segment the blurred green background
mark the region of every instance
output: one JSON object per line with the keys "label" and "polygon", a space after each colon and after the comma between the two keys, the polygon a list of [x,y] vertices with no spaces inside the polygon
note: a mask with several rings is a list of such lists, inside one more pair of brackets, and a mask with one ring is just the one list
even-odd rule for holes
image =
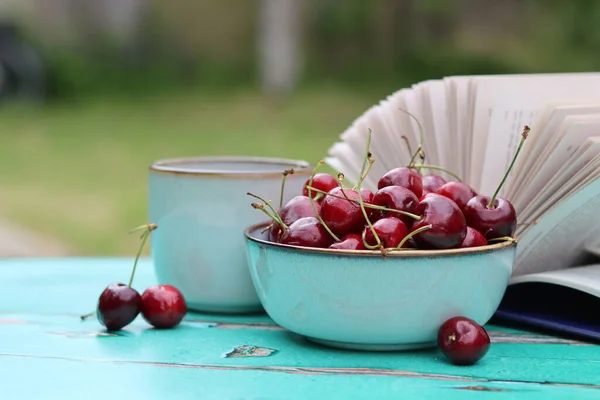
{"label": "blurred green background", "polygon": [[126,234],[130,228],[146,223],[147,166],[158,158],[206,155],[241,154],[292,157],[317,162],[346,127],[369,106],[398,89],[423,80],[458,74],[594,71],[600,67],[600,2],[589,0],[554,1],[500,0],[220,0],[1,0],[0,11],[0,117],[0,256],[93,255],[134,255],[138,239]]}

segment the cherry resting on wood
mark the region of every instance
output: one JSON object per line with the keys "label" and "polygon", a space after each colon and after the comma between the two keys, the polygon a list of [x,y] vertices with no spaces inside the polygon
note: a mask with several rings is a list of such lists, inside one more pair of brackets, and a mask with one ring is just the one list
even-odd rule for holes
{"label": "cherry resting on wood", "polygon": [[484,328],[476,322],[466,317],[459,316],[448,319],[441,327],[438,332],[438,346],[442,352],[453,364],[460,365],[469,365],[474,364],[486,355],[490,346],[490,339],[488,334]]}
{"label": "cherry resting on wood", "polygon": [[116,331],[121,329],[126,326],[134,320],[140,312],[142,308],[142,299],[139,293],[134,289],[122,283],[116,283],[108,286],[101,294],[98,301],[96,314],[98,319],[101,324],[111,331]]}
{"label": "cherry resting on wood", "polygon": [[419,199],[422,195],[423,189],[421,176],[415,171],[407,167],[398,167],[389,171],[380,178],[378,182],[378,189],[388,186],[401,186],[411,190]]}
{"label": "cherry resting on wood", "polygon": [[[279,212],[279,216],[285,225],[289,226],[290,225],[297,220],[303,217],[310,217],[308,216],[316,217],[315,213],[311,205],[310,197],[306,196],[295,196],[286,203]],[[274,242],[278,242],[283,231],[282,226],[277,221],[273,221],[271,228],[269,230],[269,239]],[[317,202],[312,201],[317,212],[319,212],[321,205]]]}
{"label": "cherry resting on wood", "polygon": [[[405,224],[397,218],[393,217],[385,217],[374,222],[372,225],[384,248],[396,248],[400,243],[408,234],[408,230]],[[365,241],[370,246],[376,246],[377,242],[370,227],[366,225],[365,230]]]}
{"label": "cherry resting on wood", "polygon": [[489,208],[487,206],[491,198],[490,196],[484,196],[480,195],[470,199],[463,211],[468,225],[476,229],[483,234],[487,240],[500,237],[512,237],[516,229],[517,222],[516,219],[516,212],[512,204],[508,201],[498,197],[494,200],[493,207]]}
{"label": "cherry resting on wood", "polygon": [[[359,201],[358,192],[353,189],[336,187],[330,191],[325,196],[321,203],[320,215],[324,222],[331,230],[335,235],[343,235],[353,232],[359,232],[366,222],[359,204],[353,203]],[[372,199],[365,199],[365,191],[361,191],[361,195],[364,203],[369,203]]]}
{"label": "cherry resting on wood", "polygon": [[280,243],[284,244],[309,247],[326,248],[332,244],[334,240],[321,223],[316,217],[304,217],[297,220],[289,226],[287,230],[281,235]]}
{"label": "cherry resting on wood", "polygon": [[163,329],[171,328],[179,324],[187,312],[187,305],[182,293],[172,285],[164,284],[148,287],[141,296],[142,304],[142,316],[147,322],[156,328]]}
{"label": "cherry resting on wood", "polygon": [[477,195],[476,191],[474,190],[468,185],[462,182],[456,182],[452,181],[445,184],[435,192],[446,197],[454,201],[458,205],[461,210],[463,210],[469,200]]}
{"label": "cherry resting on wood", "polygon": [[422,215],[421,220],[415,221],[411,229],[411,232],[429,225],[433,227],[415,235],[414,238],[419,247],[431,249],[447,249],[457,247],[465,238],[467,231],[467,226],[464,215],[456,204],[451,200],[445,197],[437,195],[427,196],[419,202],[415,212],[418,215]]}

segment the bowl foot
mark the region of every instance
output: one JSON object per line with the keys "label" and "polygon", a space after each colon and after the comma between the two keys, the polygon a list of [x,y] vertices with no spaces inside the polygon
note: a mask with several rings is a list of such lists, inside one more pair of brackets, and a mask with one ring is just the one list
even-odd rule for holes
{"label": "bowl foot", "polygon": [[237,306],[219,306],[203,304],[195,303],[188,303],[188,310],[192,312],[200,313],[241,315],[244,314],[265,314],[264,308],[260,305],[251,305],[247,306],[243,305]]}
{"label": "bowl foot", "polygon": [[307,340],[324,346],[337,348],[350,350],[373,351],[403,351],[432,348],[437,346],[437,342],[408,343],[388,344],[378,344],[356,343],[344,342],[321,339],[305,336]]}

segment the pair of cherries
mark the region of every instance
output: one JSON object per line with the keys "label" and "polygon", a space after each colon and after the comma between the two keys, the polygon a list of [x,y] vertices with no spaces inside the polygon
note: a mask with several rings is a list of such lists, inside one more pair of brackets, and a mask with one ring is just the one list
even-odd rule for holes
{"label": "pair of cherries", "polygon": [[[131,287],[139,257],[150,232],[157,228],[157,224],[147,224],[132,231],[143,229],[142,242],[135,260],[129,284],[115,283],[107,286],[99,296],[96,312],[98,321],[110,331],[118,331],[128,325],[141,313],[144,320],[155,328],[164,329],[172,328],[178,325],[187,313],[187,304],[183,295],[176,287],[168,284],[155,285],[148,288],[140,295],[138,291]],[[94,313],[80,317],[85,319]]]}

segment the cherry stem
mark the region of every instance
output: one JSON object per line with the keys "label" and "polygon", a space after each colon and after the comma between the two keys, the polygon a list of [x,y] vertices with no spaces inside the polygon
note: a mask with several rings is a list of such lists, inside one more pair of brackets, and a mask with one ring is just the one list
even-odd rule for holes
{"label": "cherry stem", "polygon": [[90,312],[90,313],[80,316],[81,320],[84,320],[94,315],[94,312]]}
{"label": "cherry stem", "polygon": [[420,142],[418,147],[416,151],[413,155],[411,160],[409,164],[412,164],[417,155],[420,155],[421,158],[424,162],[425,156],[423,149],[424,135],[424,131],[420,122],[418,118],[411,113],[406,110],[399,108],[399,111],[406,113],[409,116],[414,119],[418,126],[420,134]]}
{"label": "cherry stem", "polygon": [[508,241],[513,242],[516,240],[512,237],[506,236],[502,236],[504,237],[500,237],[489,239],[487,240],[488,244],[489,242],[504,241]]}
{"label": "cherry stem", "polygon": [[[323,220],[316,208],[314,204],[314,200],[312,196],[312,185],[313,179],[316,174],[318,169],[324,164],[324,160],[320,160],[318,164],[315,167],[311,176],[307,187],[309,200],[313,211],[316,217],[325,229],[332,237],[336,242],[342,241],[334,234]],[[343,188],[342,191],[343,193]]]}
{"label": "cherry stem", "polygon": [[292,174],[294,173],[294,169],[290,168],[283,171],[282,176],[282,180],[280,196],[279,209],[281,209],[283,205],[284,190],[286,178],[288,174]]}
{"label": "cherry stem", "polygon": [[344,183],[344,179],[345,177],[343,173],[339,172],[337,176],[337,180],[339,187],[343,188]]}
{"label": "cherry stem", "polygon": [[373,250],[381,248],[381,244],[373,246],[368,244],[366,240],[366,234],[367,230],[365,228],[362,232],[362,237],[363,245],[367,248]]}
{"label": "cherry stem", "polygon": [[[278,212],[274,209],[270,203],[270,201],[266,201],[266,200],[250,192],[247,192],[247,195],[251,196],[259,200],[271,210],[273,214],[274,214],[278,215]],[[274,217],[273,219],[275,219]]]}
{"label": "cherry stem", "polygon": [[[360,175],[361,177],[357,183],[356,187],[356,191],[358,195],[359,203],[362,213],[370,229],[371,230],[379,248],[383,251],[383,246],[380,239],[373,226],[371,222],[365,209],[364,203],[362,198],[361,187],[362,182],[364,178],[370,169],[374,161],[371,156],[370,149],[370,145],[372,130],[368,129],[366,146],[365,155],[361,169]],[[367,244],[363,237],[363,243],[366,247]],[[367,163],[369,164],[369,168],[366,167]]]}
{"label": "cherry stem", "polygon": [[433,165],[421,164],[412,164],[408,166],[410,167],[408,168],[414,168],[423,169],[421,168],[440,170],[449,174],[455,178],[460,182],[462,182],[461,178],[459,176],[452,172],[442,167]]}
{"label": "cherry stem", "polygon": [[405,141],[409,154],[413,154],[410,144],[410,143],[408,139],[405,135],[402,135],[401,138]]}
{"label": "cherry stem", "polygon": [[263,212],[272,219],[281,225],[283,229],[287,231],[289,228],[282,220],[277,213],[273,214],[264,208],[264,203],[260,203],[254,202],[250,205],[255,209],[257,209]]}
{"label": "cherry stem", "polygon": [[421,227],[409,233],[409,234],[404,237],[395,249],[397,250],[401,250],[403,245],[411,238],[416,235],[422,232],[432,228],[432,224],[430,224]]}
{"label": "cherry stem", "polygon": [[523,130],[519,144],[511,163],[508,168],[502,180],[488,203],[486,207],[489,209],[494,208],[494,203],[497,196],[501,188],[505,182],[509,174],[513,167],[519,153],[530,131],[529,126],[525,125]]}
{"label": "cherry stem", "polygon": [[[134,263],[132,271],[128,285],[128,287],[131,287],[134,277],[136,270],[137,264],[145,243],[146,243],[147,239],[152,231],[158,228],[158,225],[154,223],[145,225],[147,230],[143,232],[142,237],[142,242],[138,250]],[[142,227],[138,227],[131,231],[130,233],[138,230]]]}
{"label": "cherry stem", "polygon": [[[363,205],[367,208],[369,208],[384,211],[397,213],[403,215],[405,215],[416,220],[421,220],[421,216],[404,211],[393,209],[387,208],[382,206],[366,203]],[[335,198],[338,198],[343,200],[347,200],[357,205],[361,204],[356,200],[352,200],[347,197],[344,197],[324,192],[319,189],[306,186],[310,189],[319,193],[323,193]]]}

